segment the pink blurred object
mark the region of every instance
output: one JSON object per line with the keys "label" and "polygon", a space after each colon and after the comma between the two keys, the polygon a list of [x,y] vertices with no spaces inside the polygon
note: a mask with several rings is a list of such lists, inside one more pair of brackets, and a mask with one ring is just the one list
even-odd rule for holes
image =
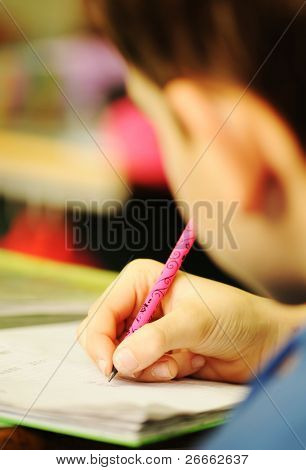
{"label": "pink blurred object", "polygon": [[75,36],[48,40],[40,40],[39,46],[42,56],[47,59],[51,69],[56,71],[56,75],[62,81],[69,93],[69,97],[74,99],[73,103],[82,107],[90,106],[94,108],[101,105],[107,92],[118,87],[123,87],[125,78],[125,66],[123,61],[119,55],[104,41],[93,37],[79,36]]}
{"label": "pink blurred object", "polygon": [[115,154],[115,158],[119,160],[126,173],[128,178],[132,184],[163,187],[167,186],[165,174],[161,162],[161,154],[156,136],[149,121],[139,109],[127,98],[121,98],[111,104],[103,117],[102,128],[102,133],[106,138],[110,147],[110,152]]}

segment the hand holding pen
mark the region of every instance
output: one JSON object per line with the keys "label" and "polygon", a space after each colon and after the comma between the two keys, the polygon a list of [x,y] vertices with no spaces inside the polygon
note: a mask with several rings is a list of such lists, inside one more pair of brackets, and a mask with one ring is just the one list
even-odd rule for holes
{"label": "hand holding pen", "polygon": [[[140,328],[150,322],[163,297],[165,296],[171,286],[173,281],[183,262],[192,247],[195,240],[195,236],[191,220],[185,228],[175,247],[171,253],[158,279],[147,296],[134,321],[133,322],[126,335],[128,337]],[[108,381],[111,381],[118,372],[114,365]]]}
{"label": "hand holding pen", "polygon": [[130,263],[91,308],[87,317],[79,326],[79,339],[83,347],[105,376],[109,377],[114,365],[121,375],[146,382],[159,382],[189,376],[205,379],[238,382],[246,382],[252,375],[252,371],[258,371],[264,360],[269,358],[293,331],[294,322],[284,319],[282,331],[279,335],[279,314],[272,311],[274,304],[270,299],[265,299],[233,287],[204,278],[177,271],[170,287],[159,303],[150,322],[145,324],[131,335],[127,335],[144,303],[164,268],[161,263],[151,260],[141,259]]}

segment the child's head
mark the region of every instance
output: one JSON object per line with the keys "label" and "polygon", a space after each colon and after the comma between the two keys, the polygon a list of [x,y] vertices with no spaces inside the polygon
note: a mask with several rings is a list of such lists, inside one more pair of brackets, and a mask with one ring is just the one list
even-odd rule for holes
{"label": "child's head", "polygon": [[[191,207],[197,201],[223,202],[228,209],[231,202],[238,201],[239,205],[231,224],[231,229],[239,249],[227,245],[220,247],[215,236],[215,247],[209,253],[222,267],[250,285],[284,300],[300,300],[305,289],[306,228],[305,213],[305,168],[304,164],[305,132],[304,126],[306,69],[304,45],[306,26],[306,8],[300,8],[304,2],[300,0],[96,0],[104,26],[129,63],[131,72],[129,86],[130,94],[151,117],[160,139],[165,161],[165,169],[175,198],[186,200]],[[207,210],[198,220],[199,239],[204,242],[207,229],[217,231],[217,218],[206,218]]]}

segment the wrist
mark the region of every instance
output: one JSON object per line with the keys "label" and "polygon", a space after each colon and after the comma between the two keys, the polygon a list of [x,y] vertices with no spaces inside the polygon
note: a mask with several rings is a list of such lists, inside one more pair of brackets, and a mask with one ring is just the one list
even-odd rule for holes
{"label": "wrist", "polygon": [[280,325],[282,325],[289,335],[293,334],[297,331],[305,327],[306,327],[306,304],[294,305],[289,305],[280,303],[276,301],[271,301],[272,314],[276,321],[278,321]]}

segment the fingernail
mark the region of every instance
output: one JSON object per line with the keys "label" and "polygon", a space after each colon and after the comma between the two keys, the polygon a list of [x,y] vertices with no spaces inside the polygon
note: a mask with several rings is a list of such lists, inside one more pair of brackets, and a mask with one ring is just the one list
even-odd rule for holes
{"label": "fingernail", "polygon": [[106,361],[104,360],[98,360],[97,363],[99,368],[103,374],[104,375],[106,376]]}
{"label": "fingernail", "polygon": [[127,348],[123,348],[121,349],[115,353],[114,357],[114,361],[116,368],[121,371],[119,372],[130,374],[134,372],[137,368],[139,364],[132,352]]}
{"label": "fingernail", "polygon": [[204,357],[199,355],[194,357],[191,362],[192,366],[192,368],[197,369],[203,367],[205,363],[205,359]]}
{"label": "fingernail", "polygon": [[170,370],[168,362],[157,363],[152,369],[151,372],[154,377],[167,378],[172,378],[173,376],[173,375]]}

